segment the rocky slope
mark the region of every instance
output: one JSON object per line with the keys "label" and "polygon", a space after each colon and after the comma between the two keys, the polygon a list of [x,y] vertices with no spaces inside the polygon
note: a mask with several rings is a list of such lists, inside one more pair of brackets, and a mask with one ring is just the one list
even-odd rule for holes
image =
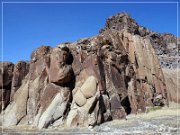
{"label": "rocky slope", "polygon": [[[33,127],[43,128],[64,126],[69,127],[94,126],[110,120],[125,118],[129,114],[135,114],[144,112],[149,108],[155,106],[163,106],[168,105],[169,101],[168,94],[164,77],[158,57],[161,58],[161,54],[176,56],[177,52],[171,50],[177,49],[176,38],[170,34],[162,34],[156,33],[138,25],[130,16],[125,13],[121,13],[107,19],[105,27],[100,30],[100,34],[94,37],[82,39],[73,43],[68,43],[61,44],[54,48],[47,46],[42,46],[33,52],[29,62],[19,62],[15,65],[9,62],[5,62],[1,63],[0,90],[2,91],[1,98],[2,96],[1,105],[3,110],[1,114],[3,117],[1,121],[3,127],[22,125],[27,125]],[[161,61],[162,66],[169,67],[174,67],[178,65],[173,58],[171,66],[167,66],[166,62],[163,57]]]}

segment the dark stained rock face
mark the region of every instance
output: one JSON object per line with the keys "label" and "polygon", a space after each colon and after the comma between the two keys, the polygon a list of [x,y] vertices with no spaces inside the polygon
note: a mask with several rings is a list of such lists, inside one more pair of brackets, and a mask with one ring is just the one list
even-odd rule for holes
{"label": "dark stained rock face", "polygon": [[25,77],[29,71],[29,63],[24,61],[20,61],[16,63],[14,67],[12,80],[11,91],[11,101],[12,99],[12,98],[14,94],[19,88],[22,84],[22,82]]}
{"label": "dark stained rock face", "polygon": [[10,87],[11,87],[11,85],[13,74],[14,64],[10,62],[3,62],[3,64],[2,62],[0,66],[1,66],[0,70],[1,70],[0,74],[1,72],[0,84],[0,88],[5,87],[3,88]]}
{"label": "dark stained rock face", "polygon": [[52,51],[52,53],[50,58],[51,62],[50,60],[49,75],[49,81],[53,83],[55,83],[62,86],[67,85],[69,84],[73,77],[73,70],[71,65],[69,65],[73,62],[69,63],[68,64],[68,60],[71,54],[70,53],[69,48],[65,47],[61,48],[63,49],[58,48],[54,48]]}
{"label": "dark stained rock face", "polygon": [[1,110],[1,109],[5,109],[8,104],[9,104],[10,100],[11,86],[13,75],[14,64],[10,62],[4,62],[0,64],[0,99],[1,97],[0,102],[1,100],[0,105],[0,112]]}
{"label": "dark stained rock face", "polygon": [[[11,92],[12,102],[11,104],[6,103],[7,108],[3,111],[3,126],[28,125],[35,126],[39,128],[44,128],[62,126],[72,127],[81,126],[94,126],[113,119],[120,119],[125,118],[127,114],[145,112],[148,107],[168,105],[167,91],[164,76],[158,59],[156,46],[163,43],[168,43],[175,42],[171,35],[158,35],[147,29],[138,25],[130,16],[125,13],[121,13],[112,17],[107,20],[105,28],[101,30],[99,35],[91,38],[85,38],[73,43],[68,43],[61,44],[54,48],[47,46],[41,46],[31,54],[31,62],[18,62],[15,66],[10,63],[5,63],[3,72],[1,72],[5,78],[0,78],[0,87],[3,92],[8,90]],[[5,104],[1,101],[1,105]],[[6,96],[1,99],[6,99]],[[10,95],[10,93],[5,95]]]}

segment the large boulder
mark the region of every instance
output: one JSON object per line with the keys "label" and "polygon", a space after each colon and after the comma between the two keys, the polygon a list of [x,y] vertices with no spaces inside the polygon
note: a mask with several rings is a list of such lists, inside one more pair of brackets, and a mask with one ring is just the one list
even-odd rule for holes
{"label": "large boulder", "polygon": [[90,98],[90,97],[94,96],[97,90],[97,81],[95,77],[93,76],[91,76],[88,78],[87,79],[81,87],[80,89],[82,93],[86,98]]}
{"label": "large boulder", "polygon": [[52,51],[51,57],[51,61],[49,71],[49,78],[50,82],[55,83],[62,86],[65,85],[67,85],[73,78],[73,70],[71,66],[72,65],[67,64],[67,60],[71,58],[68,57],[70,57],[70,53],[68,48],[66,47],[65,47],[61,49],[59,48],[54,48]]}
{"label": "large boulder", "polygon": [[95,94],[97,90],[97,79],[93,76],[89,76],[91,77],[88,77],[81,87],[81,88],[78,89],[75,93],[73,97],[75,102],[76,102],[77,105],[82,106],[86,103],[87,99],[95,95]]}
{"label": "large boulder", "polygon": [[82,106],[87,102],[87,100],[85,96],[84,95],[81,90],[78,90],[74,95],[73,97],[75,102],[76,102],[77,105]]}

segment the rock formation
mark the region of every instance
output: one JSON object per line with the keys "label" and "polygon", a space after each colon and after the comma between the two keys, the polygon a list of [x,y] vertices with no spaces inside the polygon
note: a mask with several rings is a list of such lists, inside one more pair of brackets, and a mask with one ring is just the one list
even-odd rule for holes
{"label": "rock formation", "polygon": [[[163,36],[158,34],[138,25],[127,13],[121,13],[109,18],[106,23],[105,28],[101,29],[99,35],[91,38],[85,38],[73,43],[68,43],[61,44],[54,48],[47,46],[41,46],[32,53],[30,62],[18,62],[15,66],[11,63],[2,62],[3,71],[1,69],[0,87],[3,94],[1,104],[3,110],[1,114],[3,117],[2,122],[4,127],[19,125],[25,125],[34,126],[40,128],[44,128],[62,126],[74,127],[79,126],[94,126],[110,120],[125,118],[127,114],[145,112],[148,107],[168,105],[168,99],[166,86],[164,76],[158,58],[156,54],[159,49],[165,51],[159,46],[160,42],[172,42]],[[174,36],[170,35],[170,39]]]}
{"label": "rock formation", "polygon": [[0,95],[1,99],[0,106],[1,104],[0,110],[0,112],[3,108],[4,110],[9,103],[10,101],[11,86],[13,74],[14,64],[10,62],[3,62],[2,64],[1,62],[0,69],[0,93],[1,91]]}

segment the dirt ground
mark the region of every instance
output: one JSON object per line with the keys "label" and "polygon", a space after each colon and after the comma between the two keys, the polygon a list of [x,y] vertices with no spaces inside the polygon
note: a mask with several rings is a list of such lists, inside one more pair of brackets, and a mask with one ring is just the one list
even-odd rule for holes
{"label": "dirt ground", "polygon": [[12,127],[7,129],[3,129],[2,135],[36,135],[34,134],[41,135],[80,135],[78,134],[84,135],[88,134],[97,135],[176,135],[180,134],[180,105],[179,105],[175,103],[170,103],[170,107],[156,108],[151,109],[149,112],[135,115],[132,114],[127,116],[127,119],[121,120],[115,120],[99,125],[101,126],[96,126],[92,129],[82,128],[58,128],[54,129],[48,128],[50,129],[39,130],[34,128],[26,127],[18,127],[14,128]]}

